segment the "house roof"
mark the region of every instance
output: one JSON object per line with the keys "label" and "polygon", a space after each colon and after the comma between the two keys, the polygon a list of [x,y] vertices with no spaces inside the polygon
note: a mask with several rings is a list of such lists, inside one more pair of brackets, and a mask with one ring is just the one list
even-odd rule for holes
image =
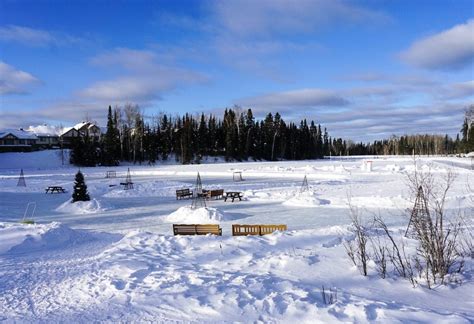
{"label": "house roof", "polygon": [[65,134],[74,129],[75,131],[75,128],[73,127],[66,127],[68,128],[63,128],[63,129],[60,135],[61,136],[65,135]]}
{"label": "house roof", "polygon": [[81,122],[72,127],[73,128],[77,130],[79,130],[83,127],[91,123],[85,122]]}
{"label": "house roof", "polygon": [[38,139],[36,135],[34,133],[26,131],[22,129],[7,129],[0,131],[0,138],[3,138],[10,134],[18,138],[19,139],[31,139],[36,140]]}

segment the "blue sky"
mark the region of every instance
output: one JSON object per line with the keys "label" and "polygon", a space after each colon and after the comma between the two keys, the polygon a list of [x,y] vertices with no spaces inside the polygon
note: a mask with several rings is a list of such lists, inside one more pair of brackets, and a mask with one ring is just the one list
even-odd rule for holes
{"label": "blue sky", "polygon": [[447,133],[454,136],[460,128],[466,106],[474,102],[474,6],[472,1],[452,0],[389,1],[385,0],[345,1],[332,0],[188,1],[22,1],[0,0],[0,128],[48,124],[69,126],[88,117],[103,124],[108,105],[138,104],[148,117],[164,112],[172,114],[211,112],[219,114],[227,107],[239,106],[252,109],[261,118],[267,113],[279,111],[285,120],[313,119],[329,129],[330,135],[365,141],[408,133]]}

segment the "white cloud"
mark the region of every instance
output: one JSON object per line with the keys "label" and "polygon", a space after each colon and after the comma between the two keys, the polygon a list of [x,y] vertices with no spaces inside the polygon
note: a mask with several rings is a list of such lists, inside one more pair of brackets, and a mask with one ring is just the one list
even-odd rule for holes
{"label": "white cloud", "polygon": [[123,75],[110,80],[105,80],[99,81],[79,92],[80,97],[111,102],[117,102],[130,101],[141,103],[156,99],[160,99],[164,93],[186,85],[204,83],[208,81],[207,76],[191,70],[172,66],[164,66],[158,62],[158,55],[154,52],[150,50],[137,50],[125,48],[119,48],[99,55],[89,60],[92,64],[102,67],[113,67],[115,71],[122,72]]}
{"label": "white cloud", "polygon": [[443,99],[465,99],[474,96],[474,80],[462,82],[451,84],[436,92],[436,95]]}
{"label": "white cloud", "polygon": [[122,77],[112,80],[97,82],[80,92],[82,96],[95,99],[114,102],[133,101],[138,101],[140,102],[152,99],[158,99],[162,92],[169,89],[169,84],[158,78],[155,79],[150,76],[136,76],[134,77]]}
{"label": "white cloud", "polygon": [[29,92],[33,86],[37,85],[41,83],[37,78],[30,74],[24,71],[19,70],[12,66],[0,61],[0,94],[4,95],[13,94],[25,94]]}
{"label": "white cloud", "polygon": [[110,66],[114,67],[119,66],[123,68],[131,71],[152,69],[156,66],[157,54],[150,50],[138,50],[126,48],[115,48],[114,50],[100,54],[92,58],[90,61],[93,65],[102,66]]}
{"label": "white cloud", "polygon": [[177,29],[184,29],[193,33],[198,32],[205,41],[199,45],[198,53],[209,53],[208,58],[213,63],[222,63],[236,70],[243,71],[250,73],[254,76],[281,82],[287,82],[295,79],[287,60],[283,59],[282,53],[291,53],[294,62],[298,62],[299,56],[316,55],[326,48],[314,40],[313,34],[329,25],[336,28],[341,25],[354,24],[370,26],[375,22],[385,22],[391,19],[383,13],[352,2],[337,0],[300,0],[296,2],[289,0],[228,0],[224,1],[212,0],[203,3],[200,19],[189,16],[166,14],[162,13],[156,16],[155,22],[163,31],[168,28]]}
{"label": "white cloud", "polygon": [[342,22],[361,22],[387,20],[387,16],[379,12],[354,5],[348,2],[336,0],[300,0],[296,3],[291,0],[261,0],[257,1],[249,0],[228,0],[215,2],[212,9],[217,20],[226,31],[242,36],[267,36],[275,34],[306,33],[313,32],[322,25],[335,21]]}
{"label": "white cloud", "polygon": [[424,68],[444,70],[451,69],[457,69],[470,65],[474,60],[474,18],[464,24],[460,24],[437,34],[419,40],[412,44],[411,47],[400,54],[401,59],[412,65]]}
{"label": "white cloud", "polygon": [[338,89],[299,89],[268,94],[235,100],[235,104],[252,108],[258,117],[263,117],[266,113],[279,111],[285,120],[298,120],[302,118],[312,119],[328,128],[332,136],[342,137],[357,140],[371,140],[385,138],[395,134],[399,135],[421,133],[456,135],[462,122],[464,109],[469,103],[474,94],[474,81],[470,81],[454,83],[443,83],[418,75],[396,75],[377,77],[377,79],[384,80],[384,84],[372,84],[372,77],[366,78],[364,74],[362,78],[370,83],[366,86],[349,87]]}
{"label": "white cloud", "polygon": [[289,108],[293,109],[296,108],[309,108],[335,106],[344,106],[348,104],[347,100],[339,95],[335,92],[331,91],[314,88],[309,89],[301,89],[290,91],[281,92],[266,94],[265,95],[242,99],[236,102],[237,104],[251,106],[257,109],[263,109],[272,110],[282,108],[284,109]]}
{"label": "white cloud", "polygon": [[81,38],[72,36],[65,33],[53,32],[39,29],[35,29],[27,27],[14,25],[10,25],[6,26],[0,27],[0,41],[14,42],[29,46],[58,46],[83,44],[87,41]]}

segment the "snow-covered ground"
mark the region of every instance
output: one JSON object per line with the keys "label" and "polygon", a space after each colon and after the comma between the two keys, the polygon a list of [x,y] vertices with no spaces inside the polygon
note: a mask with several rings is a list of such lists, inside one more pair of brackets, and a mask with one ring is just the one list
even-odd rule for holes
{"label": "snow-covered ground", "polygon": [[[362,158],[290,162],[217,163],[185,166],[168,164],[130,166],[134,190],[123,190],[119,184],[125,180],[127,167],[105,168],[82,168],[92,201],[73,204],[69,202],[76,167],[62,164],[56,151],[31,153],[0,153],[0,320],[13,321],[84,322],[98,321],[209,322],[368,322],[425,322],[468,323],[474,321],[474,263],[469,259],[459,279],[463,283],[438,286],[431,290],[421,286],[414,288],[404,279],[380,279],[372,264],[368,277],[363,277],[346,256],[342,241],[351,237],[347,199],[367,217],[377,214],[384,216],[392,231],[404,232],[407,222],[407,210],[414,204],[406,185],[407,174],[414,172],[413,158],[372,158],[372,172],[367,169]],[[418,170],[429,170],[441,178],[450,169],[457,175],[447,199],[447,208],[452,215],[460,211],[473,221],[474,176],[469,159],[434,157],[418,159]],[[194,187],[197,171],[201,176],[204,188],[244,192],[243,201],[209,200],[206,209],[190,210],[191,200],[175,200],[175,189]],[[231,224],[287,224],[289,231],[260,237],[231,237]],[[223,237],[207,236],[172,236],[172,223],[219,223],[223,229]],[[322,300],[322,286],[337,291],[337,301],[329,306]],[[30,201],[37,205],[32,216],[32,203],[26,218],[36,220],[36,225],[19,224]],[[58,184],[68,190],[68,194],[44,194],[44,188]],[[24,169],[27,187],[16,187],[20,168]],[[310,192],[299,193],[305,174],[309,180]],[[242,171],[244,181],[233,182],[233,171]],[[117,178],[105,179],[105,171],[117,170]]]}

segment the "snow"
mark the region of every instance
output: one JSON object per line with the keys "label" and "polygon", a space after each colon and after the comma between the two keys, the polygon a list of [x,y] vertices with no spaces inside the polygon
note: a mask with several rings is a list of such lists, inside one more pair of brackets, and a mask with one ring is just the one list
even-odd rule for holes
{"label": "snow", "polygon": [[216,223],[226,220],[230,220],[233,219],[228,217],[216,208],[208,207],[193,208],[189,206],[184,206],[186,207],[181,207],[177,210],[169,215],[164,217],[164,221],[173,223],[196,224],[203,223],[201,224]]}
{"label": "snow", "polygon": [[310,207],[317,207],[323,205],[327,205],[331,204],[331,201],[317,197],[316,193],[312,191],[307,191],[303,192],[299,192],[295,193],[295,196],[282,203],[285,205],[291,206]]}
{"label": "snow", "polygon": [[94,198],[89,201],[78,201],[73,203],[71,199],[65,202],[55,209],[55,211],[64,213],[79,214],[84,214],[95,213],[107,210],[99,200]]}
{"label": "snow", "polygon": [[[463,271],[452,278],[449,284],[437,286],[430,290],[423,286],[413,288],[408,281],[400,278],[381,279],[376,273],[373,262],[369,264],[369,276],[363,277],[347,257],[342,242],[351,238],[348,203],[358,208],[363,215],[381,214],[395,233],[402,233],[406,228],[407,210],[413,203],[404,179],[416,169],[410,157],[371,158],[372,172],[362,171],[361,166],[366,157],[316,161],[225,163],[190,165],[159,164],[155,166],[122,166],[113,168],[82,168],[92,201],[71,203],[70,198],[76,167],[62,165],[55,150],[18,154],[0,153],[0,314],[0,321],[13,322],[300,322],[391,322],[470,323],[474,321],[473,277],[474,262],[468,258]],[[470,159],[443,157],[420,158],[416,168],[421,172],[429,171],[441,178],[450,170],[457,175],[447,199],[448,215],[463,213],[472,224],[474,220],[474,173],[470,168]],[[191,199],[176,200],[175,189],[193,188],[198,171],[204,187],[244,192],[243,201],[208,200],[206,208],[190,209]],[[172,236],[172,223],[219,223],[223,230],[223,236]],[[245,224],[288,224],[288,230],[261,237],[231,237],[231,224]],[[19,224],[28,202],[36,202],[35,225]],[[337,291],[337,300],[328,306],[322,298],[322,287]],[[125,191],[120,184],[125,178],[128,167],[131,171],[135,189]],[[69,191],[65,194],[44,194],[44,187],[59,184]],[[27,188],[16,187],[20,168],[24,168]],[[232,170],[242,170],[244,181],[233,182]],[[310,190],[300,194],[300,187],[306,173]],[[105,179],[105,170],[117,170],[117,179]]]}
{"label": "snow", "polygon": [[64,156],[64,161],[61,160],[61,150],[42,150],[44,151],[32,152],[14,152],[0,153],[0,170],[18,170],[22,168],[31,170],[60,168],[65,166],[69,166],[69,150],[63,150]]}
{"label": "snow", "polygon": [[62,133],[62,129],[59,127],[43,124],[45,125],[40,125],[34,126],[30,125],[27,130],[28,131],[41,136],[58,136]]}

